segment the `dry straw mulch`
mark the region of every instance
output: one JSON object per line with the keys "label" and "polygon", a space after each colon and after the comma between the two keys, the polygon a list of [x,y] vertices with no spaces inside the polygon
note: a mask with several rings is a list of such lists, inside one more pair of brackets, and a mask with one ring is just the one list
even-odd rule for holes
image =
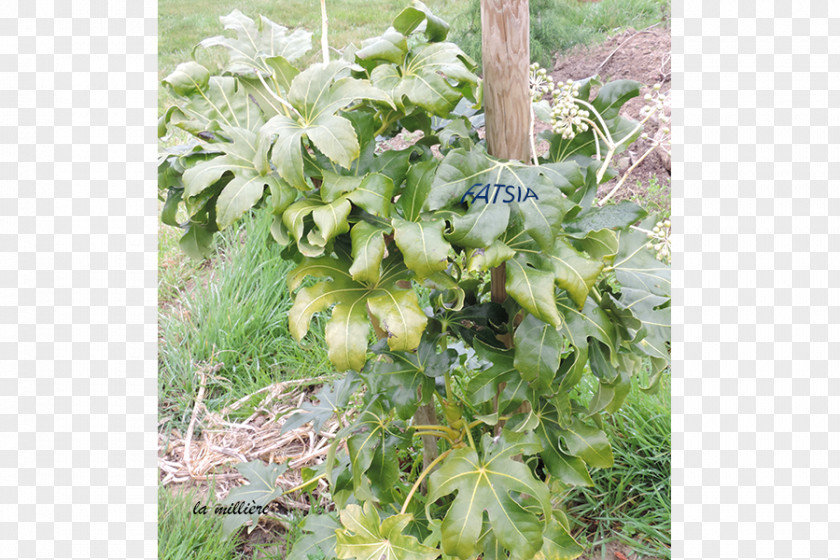
{"label": "dry straw mulch", "polygon": [[[325,378],[296,380],[269,385],[228,405],[218,412],[208,411],[203,403],[208,377],[212,377],[223,364],[212,367],[205,366],[199,367],[200,384],[189,426],[185,435],[175,428],[168,433],[159,432],[159,465],[162,485],[186,484],[203,487],[213,485],[217,501],[223,499],[231,488],[241,485],[245,480],[235,468],[236,464],[257,459],[270,463],[281,463],[289,459],[289,468],[278,480],[279,487],[287,489],[303,484],[300,468],[316,466],[324,460],[339,428],[339,422],[336,418],[326,422],[317,434],[309,424],[281,434],[284,422],[311,395],[307,388],[324,383]],[[279,501],[287,510],[296,509],[308,512],[310,505],[290,495],[281,496]],[[246,405],[253,406],[253,413],[243,421],[239,412],[236,422],[230,417]],[[326,482],[320,480],[314,494],[321,495],[326,489]]]}

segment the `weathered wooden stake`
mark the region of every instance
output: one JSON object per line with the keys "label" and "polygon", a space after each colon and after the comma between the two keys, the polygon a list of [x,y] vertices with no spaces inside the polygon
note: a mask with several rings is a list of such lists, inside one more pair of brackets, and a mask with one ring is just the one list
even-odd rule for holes
{"label": "weathered wooden stake", "polygon": [[528,78],[530,61],[529,36],[529,0],[481,0],[482,50],[486,123],[486,137],[489,154],[500,158],[529,161],[530,99]]}
{"label": "weathered wooden stake", "polygon": [[[529,88],[530,47],[529,42],[530,21],[528,0],[481,0],[482,51],[486,137],[489,154],[499,158],[528,161],[530,157],[531,102]],[[506,271],[504,264],[491,270],[491,300],[502,304],[507,296],[505,287]],[[513,336],[509,334],[501,340],[510,348],[513,344]],[[528,404],[524,402],[517,412],[528,412]],[[496,435],[500,433],[503,423],[496,425]],[[498,393],[494,405],[498,411]]]}
{"label": "weathered wooden stake", "polygon": [[[481,0],[482,51],[486,124],[486,137],[489,153],[499,158],[528,161],[530,156],[530,99],[528,78],[530,61],[529,36],[529,0]],[[494,302],[502,303],[507,297],[505,289],[505,264],[491,270],[491,297]]]}

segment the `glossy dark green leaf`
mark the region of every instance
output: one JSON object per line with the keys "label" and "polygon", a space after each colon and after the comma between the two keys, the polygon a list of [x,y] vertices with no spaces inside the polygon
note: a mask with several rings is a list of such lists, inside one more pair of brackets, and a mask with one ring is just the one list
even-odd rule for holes
{"label": "glossy dark green leaf", "polygon": [[670,361],[670,353],[669,346],[671,339],[670,299],[654,295],[644,290],[638,290],[630,288],[623,288],[620,303],[635,316],[641,324],[643,331],[637,334],[636,341],[643,352],[652,357]]}
{"label": "glossy dark green leaf", "polygon": [[577,244],[588,254],[594,259],[606,262],[612,262],[619,249],[618,238],[616,232],[606,229],[588,231],[583,239],[577,240]]}
{"label": "glossy dark green leaf", "polygon": [[641,83],[633,80],[621,79],[623,80],[615,80],[607,83],[600,88],[596,97],[592,102],[593,107],[598,111],[604,120],[610,120],[617,117],[622,106],[631,99],[638,96]]}
{"label": "glossy dark green leaf", "polygon": [[234,77],[226,76],[211,76],[207,68],[195,62],[187,62],[180,65],[162,81],[176,98],[177,108],[166,114],[166,124],[179,127],[195,135],[209,131],[214,132],[219,131],[222,126],[239,128],[256,131],[264,122],[258,105],[250,99]]}
{"label": "glossy dark green leaf", "polygon": [[363,60],[381,60],[397,64],[402,63],[408,50],[406,36],[401,32],[392,28],[387,30],[381,37],[371,39],[366,41],[362,44],[362,48],[355,53],[356,57]]}
{"label": "glossy dark green leaf", "polygon": [[294,77],[288,93],[288,102],[298,111],[298,116],[277,115],[268,121],[260,131],[261,142],[273,142],[272,161],[283,178],[293,186],[302,190],[309,189],[305,181],[301,141],[305,135],[312,144],[333,162],[347,169],[360,154],[360,144],[352,122],[336,114],[342,108],[356,100],[372,100],[391,104],[390,96],[366,80],[358,80],[351,77],[349,65],[344,61],[333,62],[315,64]]}
{"label": "glossy dark green leaf", "polygon": [[184,253],[191,258],[195,260],[202,260],[209,257],[213,254],[213,244],[212,246],[213,233],[201,224],[193,222],[188,227],[187,232],[183,235],[179,241],[179,246]]}
{"label": "glossy dark green leaf", "polygon": [[631,388],[630,373],[626,368],[622,367],[616,373],[615,378],[611,381],[600,380],[596,392],[589,404],[588,415],[594,415],[604,411],[611,413],[616,412],[621,406],[629,393]]}
{"label": "glossy dark green leaf", "polygon": [[380,400],[375,400],[362,411],[350,426],[350,436],[347,440],[347,445],[353,477],[354,490],[357,498],[367,497],[369,491],[370,496],[378,500],[387,499],[399,477],[399,459],[393,451],[401,435],[392,424],[393,414],[381,404]]}
{"label": "glossy dark green leaf", "polygon": [[405,187],[397,204],[404,218],[411,221],[417,221],[423,211],[423,207],[431,189],[437,167],[437,162],[433,160],[431,161],[424,161],[412,166],[408,171]]}
{"label": "glossy dark green leaf", "polygon": [[543,389],[548,388],[552,381],[560,365],[560,355],[563,345],[562,339],[556,328],[529,314],[525,318],[514,333],[514,340],[515,356],[514,365],[522,374],[524,378],[534,386]]}
{"label": "glossy dark green leaf", "polygon": [[605,433],[596,427],[586,424],[576,418],[571,425],[559,430],[560,436],[570,454],[582,458],[589,466],[600,468],[607,468],[612,466],[614,460],[612,450]]}
{"label": "glossy dark green leaf", "polygon": [[514,351],[501,349],[492,347],[479,339],[474,339],[474,349],[480,358],[491,365],[470,380],[467,387],[467,397],[475,404],[489,402],[499,396],[498,407],[499,413],[503,414],[515,408],[528,397],[528,383],[514,365]]}
{"label": "glossy dark green leaf", "polygon": [[384,262],[380,278],[376,284],[369,285],[354,281],[349,271],[352,264],[348,255],[337,258],[325,257],[305,260],[289,274],[287,281],[291,290],[297,289],[304,277],[311,275],[326,280],[299,290],[289,314],[291,334],[299,341],[307,333],[312,316],[335,305],[325,330],[330,359],[338,370],[359,370],[364,366],[370,329],[369,312],[386,334],[390,348],[394,350],[412,350],[417,347],[428,319],[419,307],[416,294],[411,288],[400,287],[401,283],[410,278],[410,273],[399,259],[391,258]]}
{"label": "glossy dark green leaf", "polygon": [[358,282],[375,283],[379,280],[382,260],[385,252],[385,242],[384,237],[392,229],[380,224],[375,225],[361,220],[351,228],[352,252],[353,262],[349,270],[353,280]]}
{"label": "glossy dark green leaf", "polygon": [[542,449],[540,455],[548,472],[565,484],[576,486],[592,486],[593,483],[583,460],[561,450],[559,443],[562,427],[566,424],[553,400],[543,400],[532,403],[539,422],[535,430],[536,434],[540,441]]}
{"label": "glossy dark green leaf", "polygon": [[443,236],[445,225],[444,220],[422,221],[415,222],[394,218],[392,222],[394,229],[394,241],[402,253],[406,266],[415,273],[421,279],[432,275],[437,272],[445,270],[448,265],[448,255],[451,247]]}
{"label": "glossy dark green leaf", "polygon": [[176,227],[180,225],[176,218],[177,211],[182,198],[183,189],[173,188],[168,188],[167,197],[161,212],[161,220],[164,224]]}
{"label": "glossy dark green leaf", "polygon": [[414,104],[437,116],[446,118],[464,94],[452,85],[450,81],[475,87],[479,78],[473,73],[474,63],[453,43],[429,43],[418,45],[409,51],[399,69],[389,65],[376,66],[371,73],[371,80],[374,85],[389,93],[399,107],[404,107],[407,101]]}
{"label": "glossy dark green leaf", "polygon": [[594,338],[606,344],[610,352],[614,352],[618,343],[618,337],[614,326],[605,312],[595,302],[591,297],[586,300],[583,308],[579,310],[576,304],[567,298],[562,296],[556,299],[556,305],[562,315],[561,331],[569,341],[572,346],[579,348],[587,346],[589,337]]}
{"label": "glossy dark green leaf", "polygon": [[555,519],[551,519],[547,524],[546,531],[544,535],[543,546],[539,553],[534,557],[534,560],[572,560],[582,555],[585,550],[571,535],[566,527],[565,527]]}
{"label": "glossy dark green leaf", "polygon": [[616,379],[618,372],[610,361],[610,349],[603,343],[597,340],[593,340],[590,344],[589,349],[589,357],[591,372],[601,381],[609,383]]}
{"label": "glossy dark green leaf", "polygon": [[393,27],[402,34],[408,35],[426,20],[425,35],[430,42],[437,42],[445,40],[450,26],[443,20],[436,16],[420,1],[414,0],[411,6],[404,9],[394,20]]}
{"label": "glossy dark green leaf", "polygon": [[416,352],[402,352],[386,351],[381,353],[386,359],[369,363],[367,377],[372,391],[380,393],[395,407],[400,418],[407,419],[412,417],[420,404],[428,401],[434,388],[435,379],[440,379],[457,363],[457,351],[450,349],[438,352],[438,337],[426,334],[420,343]]}
{"label": "glossy dark green leaf", "polygon": [[506,288],[508,295],[515,299],[519,304],[534,316],[554,326],[559,326],[563,324],[563,319],[558,311],[554,296],[554,284],[555,280],[553,272],[537,269],[519,254],[518,256],[506,262]]}

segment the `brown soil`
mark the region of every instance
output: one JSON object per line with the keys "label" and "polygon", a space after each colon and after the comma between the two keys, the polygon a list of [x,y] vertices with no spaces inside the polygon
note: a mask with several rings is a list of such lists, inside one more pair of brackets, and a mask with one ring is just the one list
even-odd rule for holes
{"label": "brown soil", "polygon": [[[578,80],[598,74],[603,82],[619,79],[633,79],[650,87],[659,82],[663,94],[671,91],[671,41],[670,28],[652,27],[641,31],[630,30],[612,37],[602,44],[590,47],[580,46],[556,60],[551,76],[558,82],[570,79]],[[644,159],[634,170],[613,198],[617,200],[631,198],[635,195],[644,196],[649,180],[655,176],[663,186],[670,183],[670,156],[658,149]],[[646,151],[650,144],[643,140],[638,140],[619,159],[616,166],[622,173]],[[639,111],[644,104],[643,96],[649,89],[643,89],[641,96],[633,99],[624,106],[622,115],[639,120]],[[663,125],[653,117],[645,124],[645,132],[651,137],[655,137]],[[614,184],[614,180],[600,187],[599,195],[607,194]],[[667,102],[665,111],[670,117],[670,102]],[[637,180],[642,182],[641,188],[636,185]]]}

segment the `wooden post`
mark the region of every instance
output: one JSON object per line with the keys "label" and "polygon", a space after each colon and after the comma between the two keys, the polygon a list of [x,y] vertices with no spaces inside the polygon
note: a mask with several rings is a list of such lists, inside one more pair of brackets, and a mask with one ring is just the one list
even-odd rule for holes
{"label": "wooden post", "polygon": [[[482,54],[483,65],[486,136],[489,154],[499,158],[528,161],[530,156],[530,116],[531,104],[528,81],[530,61],[529,36],[530,25],[528,0],[481,0]],[[506,299],[505,282],[506,273],[504,264],[491,271],[491,300],[500,304]]]}
{"label": "wooden post", "polygon": [[[530,157],[531,101],[529,88],[530,47],[529,43],[530,21],[528,0],[481,0],[482,51],[486,137],[489,154],[499,158],[528,161]],[[504,263],[491,271],[491,300],[502,304],[507,296],[505,288],[506,272]],[[513,336],[509,333],[501,339],[509,349],[513,344]],[[529,406],[526,401],[516,412],[528,412]],[[503,421],[496,426],[496,435],[501,432]],[[498,393],[494,405],[498,411]]]}
{"label": "wooden post", "polygon": [[529,36],[529,0],[481,0],[482,50],[484,81],[484,98],[486,121],[486,137],[489,154],[504,159],[529,160],[530,97],[528,80],[530,61]]}

